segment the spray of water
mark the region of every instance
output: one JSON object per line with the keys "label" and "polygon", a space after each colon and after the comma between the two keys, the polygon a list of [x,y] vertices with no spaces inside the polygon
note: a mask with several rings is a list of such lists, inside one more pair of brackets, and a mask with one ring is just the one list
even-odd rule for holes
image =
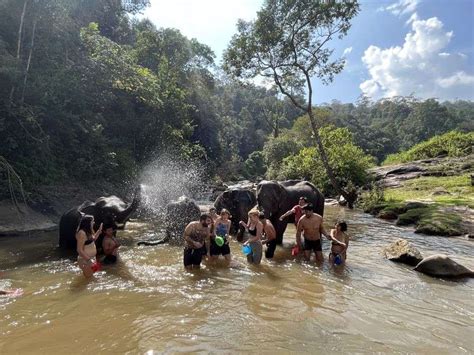
{"label": "spray of water", "polygon": [[142,198],[142,207],[147,214],[156,215],[161,215],[167,204],[171,201],[176,200],[183,195],[198,200],[207,189],[205,181],[205,166],[194,163],[179,161],[168,155],[164,155],[155,159],[144,168],[140,177]]}

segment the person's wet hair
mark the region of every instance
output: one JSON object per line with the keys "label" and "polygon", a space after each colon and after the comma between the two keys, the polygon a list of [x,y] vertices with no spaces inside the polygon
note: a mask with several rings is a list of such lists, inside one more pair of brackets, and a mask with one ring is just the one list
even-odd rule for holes
{"label": "person's wet hair", "polygon": [[347,230],[347,223],[343,220],[341,220],[337,222],[336,225],[339,225],[342,232],[346,232]]}
{"label": "person's wet hair", "polygon": [[216,212],[216,208],[212,207],[209,209],[209,213],[211,213]]}
{"label": "person's wet hair", "polygon": [[301,208],[303,209],[301,210],[308,211],[314,211],[313,204],[309,203],[307,204]]}
{"label": "person's wet hair", "polygon": [[202,213],[200,217],[200,221],[202,222],[207,220],[208,218],[212,220],[212,218],[210,214],[208,213]]}
{"label": "person's wet hair", "polygon": [[93,234],[92,228],[91,227],[91,223],[94,219],[95,218],[91,215],[83,215],[81,219],[78,230],[82,230],[89,236]]}
{"label": "person's wet hair", "polygon": [[304,202],[308,202],[307,198],[303,196],[302,195],[299,199],[300,201],[303,200]]}
{"label": "person's wet hair", "polygon": [[220,213],[220,215],[227,214],[229,218],[231,218],[231,214],[230,213],[227,209],[223,208]]}

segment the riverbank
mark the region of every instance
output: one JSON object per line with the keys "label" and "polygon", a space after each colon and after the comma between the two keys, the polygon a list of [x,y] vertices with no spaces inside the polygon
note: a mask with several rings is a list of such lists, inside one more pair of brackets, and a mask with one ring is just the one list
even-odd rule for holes
{"label": "riverbank", "polygon": [[472,184],[472,177],[474,165],[474,154],[459,158],[435,158],[388,166],[378,167],[370,170],[379,186],[383,187],[383,200],[366,207],[365,211],[379,218],[396,221],[396,225],[414,225],[416,233],[445,236],[456,236],[463,235],[474,236],[474,188]]}

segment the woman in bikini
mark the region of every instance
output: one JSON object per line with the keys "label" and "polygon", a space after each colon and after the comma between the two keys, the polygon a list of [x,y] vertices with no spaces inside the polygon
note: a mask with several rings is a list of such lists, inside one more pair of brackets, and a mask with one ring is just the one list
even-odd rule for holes
{"label": "woman in bikini", "polygon": [[94,271],[93,269],[93,265],[97,252],[96,248],[95,241],[99,236],[101,234],[103,225],[101,224],[98,231],[94,232],[94,217],[90,215],[86,215],[82,217],[82,218],[76,234],[78,258],[78,264],[81,269],[85,277],[91,277]]}
{"label": "woman in bikini", "polygon": [[335,225],[334,229],[331,229],[330,234],[330,238],[328,238],[332,241],[331,250],[329,257],[329,262],[333,264],[336,263],[336,258],[340,258],[340,262],[336,264],[343,264],[347,258],[347,254],[346,254],[349,243],[349,237],[346,233],[347,229],[347,225],[345,221],[338,221]]}
{"label": "woman in bikini", "polygon": [[[216,220],[214,226],[215,228],[211,236],[210,249],[210,253],[211,259],[215,261],[219,258],[219,255],[223,255],[227,262],[231,262],[231,257],[229,243],[229,232],[231,224],[230,220],[231,216],[229,211],[223,208],[220,215]],[[215,241],[216,236],[220,236],[224,239],[224,243],[222,246],[218,246]]]}
{"label": "woman in bikini", "polygon": [[249,239],[243,245],[249,245],[252,249],[252,253],[247,256],[247,262],[254,264],[260,264],[262,257],[262,241],[263,225],[259,218],[259,211],[255,209],[251,209],[248,214],[248,224],[240,220],[240,223],[250,235]]}

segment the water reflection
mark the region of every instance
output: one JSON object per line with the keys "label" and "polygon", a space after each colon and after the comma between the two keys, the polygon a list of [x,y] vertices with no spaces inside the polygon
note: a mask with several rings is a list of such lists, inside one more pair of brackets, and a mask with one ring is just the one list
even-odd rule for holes
{"label": "water reflection", "polygon": [[[25,289],[25,296],[16,299],[0,298],[0,352],[133,352],[176,352],[180,351],[225,352],[244,351],[299,352],[334,351],[341,352],[448,352],[473,351],[474,281],[454,282],[434,279],[412,271],[410,267],[389,262],[382,257],[382,250],[389,243],[400,237],[410,240],[426,255],[437,252],[446,252],[462,263],[472,267],[472,242],[458,238],[424,237],[363,214],[332,207],[327,209],[328,227],[343,214],[349,225],[352,238],[345,267],[332,267],[326,263],[320,266],[292,258],[290,248],[278,248],[273,261],[265,261],[259,266],[248,266],[237,242],[230,242],[234,260],[230,269],[222,262],[189,272],[182,267],[182,248],[163,245],[153,247],[135,246],[145,233],[157,233],[144,223],[132,223],[118,236],[125,242],[118,265],[106,267],[91,280],[83,279],[72,258],[65,257],[55,250],[56,236],[50,233],[35,236],[0,239],[1,286]],[[289,227],[286,236],[287,241],[294,242],[294,227]],[[326,241],[323,246],[326,261],[330,246]]]}

